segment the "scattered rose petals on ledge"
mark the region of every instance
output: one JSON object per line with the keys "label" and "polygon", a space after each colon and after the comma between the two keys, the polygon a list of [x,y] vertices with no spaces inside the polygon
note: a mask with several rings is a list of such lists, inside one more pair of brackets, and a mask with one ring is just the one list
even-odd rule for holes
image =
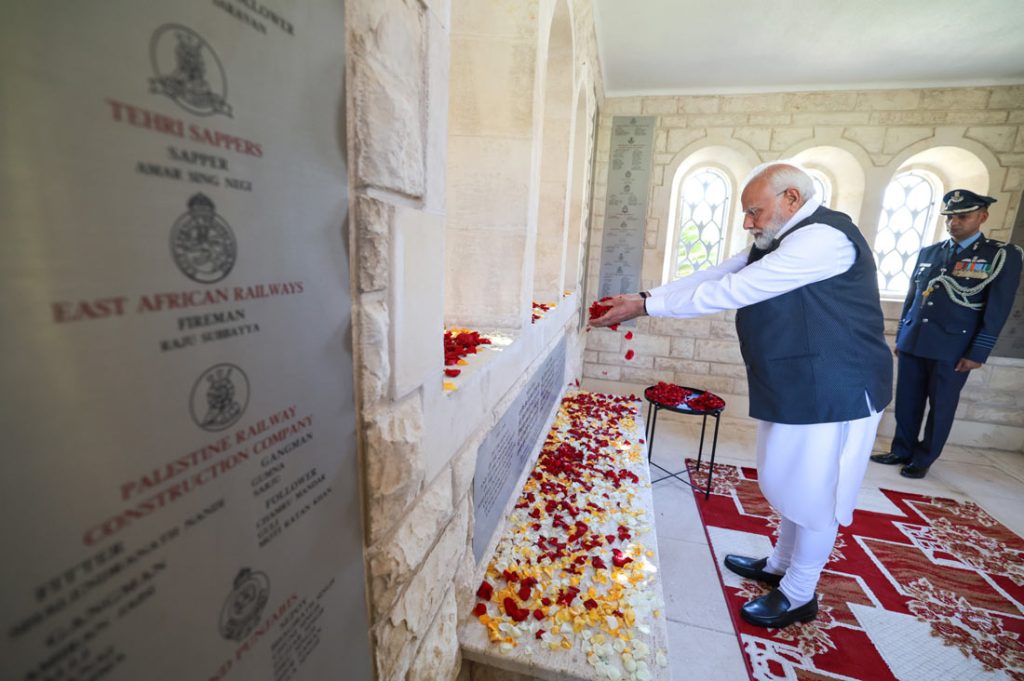
{"label": "scattered rose petals on ledge", "polygon": [[543,317],[545,313],[555,307],[555,303],[541,303],[534,301],[532,303],[533,312],[532,310],[532,324]]}
{"label": "scattered rose petals on ledge", "polygon": [[[444,375],[449,378],[454,378],[460,375],[461,369],[450,368],[454,366],[466,364],[465,357],[477,353],[480,346],[492,344],[492,340],[476,331],[458,328],[444,330],[444,360],[445,364]],[[449,381],[443,381],[442,386],[445,391],[454,391],[457,387],[456,383]]]}
{"label": "scattered rose petals on ledge", "polygon": [[648,559],[655,555],[643,543],[654,531],[635,493],[646,463],[636,420],[639,410],[638,398],[570,391],[563,400],[553,426],[507,522],[506,529],[476,593],[479,600],[472,613],[487,630],[489,640],[506,654],[522,645],[526,654],[545,647],[551,651],[580,649],[597,672],[596,678],[641,681],[653,678],[652,667],[668,665],[663,651],[653,651],[645,641],[655,618],[661,617],[656,596],[656,568]]}

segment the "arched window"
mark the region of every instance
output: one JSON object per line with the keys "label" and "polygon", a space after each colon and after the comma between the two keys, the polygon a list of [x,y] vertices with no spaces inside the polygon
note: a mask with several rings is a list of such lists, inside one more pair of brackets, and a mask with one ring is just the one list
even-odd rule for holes
{"label": "arched window", "polygon": [[829,178],[823,173],[814,169],[807,169],[807,173],[811,178],[815,187],[817,196],[820,200],[822,205],[826,207],[831,207],[832,191],[832,184]]}
{"label": "arched window", "polygon": [[934,229],[937,203],[942,192],[940,182],[930,173],[918,169],[897,175],[886,188],[874,248],[879,288],[882,295],[904,296],[909,287],[913,267],[919,250],[930,243]]}
{"label": "arched window", "polygon": [[683,182],[679,192],[677,237],[675,247],[676,258],[674,272],[674,278],[683,277],[719,263],[724,246],[731,191],[730,182],[724,174],[710,167],[702,167],[694,170]]}

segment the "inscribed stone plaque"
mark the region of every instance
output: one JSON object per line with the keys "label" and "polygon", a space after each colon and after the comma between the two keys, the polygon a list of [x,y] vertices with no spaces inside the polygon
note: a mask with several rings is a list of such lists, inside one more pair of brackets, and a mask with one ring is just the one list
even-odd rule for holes
{"label": "inscribed stone plaque", "polygon": [[614,116],[612,127],[604,220],[598,298],[640,291],[640,278],[644,249],[646,218],[656,117]]}
{"label": "inscribed stone plaque", "polygon": [[341,3],[121,0],[75,3],[38,0],[17,4],[0,25],[0,218],[5,237],[0,259],[1,382],[6,395],[0,418],[6,442],[0,478],[2,559],[0,563],[0,665],[5,679],[310,681],[371,678],[364,585],[350,334],[344,103],[344,11]]}
{"label": "inscribed stone plaque", "polygon": [[[1024,276],[1018,286],[1016,295],[1011,311],[997,342],[991,354],[998,357],[1007,357],[1024,359]],[[1021,202],[1018,207],[1017,215],[1009,242],[1024,248],[1024,193],[1022,193]]]}
{"label": "inscribed stone plaque", "polygon": [[475,558],[478,562],[488,545],[520,478],[531,455],[538,446],[538,439],[548,422],[555,401],[561,392],[565,372],[566,342],[564,336],[490,432],[479,447],[474,482],[474,528],[473,547]]}

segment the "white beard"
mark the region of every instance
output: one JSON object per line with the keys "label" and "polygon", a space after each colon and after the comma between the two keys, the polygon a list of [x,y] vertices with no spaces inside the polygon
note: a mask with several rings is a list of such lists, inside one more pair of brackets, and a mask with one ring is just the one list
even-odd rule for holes
{"label": "white beard", "polygon": [[773,240],[781,229],[784,223],[777,223],[769,225],[761,230],[760,233],[754,233],[754,242],[757,247],[762,250],[766,250],[770,247]]}

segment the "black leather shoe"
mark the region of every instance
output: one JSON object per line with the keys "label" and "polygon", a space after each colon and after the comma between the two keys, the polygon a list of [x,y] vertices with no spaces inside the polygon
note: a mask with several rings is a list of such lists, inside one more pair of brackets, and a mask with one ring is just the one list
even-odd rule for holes
{"label": "black leather shoe", "polygon": [[899,464],[905,464],[910,462],[910,457],[896,454],[891,452],[891,453],[874,455],[870,456],[870,460],[874,462],[888,465]]}
{"label": "black leather shoe", "polygon": [[930,467],[928,466],[917,466],[912,463],[908,463],[903,466],[900,472],[900,475],[907,478],[920,479],[925,477]]}
{"label": "black leather shoe", "polygon": [[781,628],[796,622],[806,623],[815,619],[818,611],[818,603],[816,594],[808,603],[794,609],[790,609],[788,598],[778,589],[774,589],[767,594],[752,600],[742,606],[740,612],[744,620],[753,625],[768,628]]}
{"label": "black leather shoe", "polygon": [[731,571],[741,576],[763,582],[767,583],[773,586],[778,586],[783,576],[764,571],[767,562],[767,558],[758,559],[730,554],[725,557],[724,562],[725,566]]}

